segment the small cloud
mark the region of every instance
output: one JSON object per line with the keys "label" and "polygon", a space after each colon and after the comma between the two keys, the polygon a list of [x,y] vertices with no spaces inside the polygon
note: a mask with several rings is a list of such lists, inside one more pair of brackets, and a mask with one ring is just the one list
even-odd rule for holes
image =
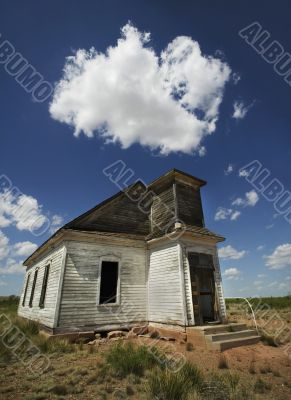
{"label": "small cloud", "polygon": [[239,177],[247,177],[249,174],[250,173],[245,170],[240,170],[239,173]]}
{"label": "small cloud", "polygon": [[257,277],[260,278],[264,278],[268,276],[265,274],[258,274]]}
{"label": "small cloud", "polygon": [[233,105],[234,109],[232,116],[232,118],[237,119],[235,120],[243,119],[246,115],[250,108],[252,107],[253,103],[247,106],[241,101],[235,101]]}
{"label": "small cloud", "polygon": [[241,79],[241,77],[238,73],[234,72],[231,77],[233,81],[233,82],[236,86]]}
{"label": "small cloud", "polygon": [[272,254],[264,257],[266,260],[266,266],[270,269],[274,269],[274,270],[286,268],[287,266],[291,265],[291,244],[289,243],[288,243],[277,246]]}
{"label": "small cloud", "polygon": [[241,274],[241,270],[240,272],[237,268],[232,267],[234,268],[229,268],[225,270],[223,274],[226,278],[226,279],[231,280],[238,280]]}
{"label": "small cloud", "polygon": [[232,164],[227,165],[229,166],[224,170],[224,173],[226,176],[231,174],[233,172],[234,168]]}
{"label": "small cloud", "polygon": [[225,259],[233,259],[237,260],[243,258],[247,253],[245,250],[239,251],[234,248],[230,245],[228,245],[219,249],[218,252],[219,257]]}
{"label": "small cloud", "polygon": [[20,242],[16,243],[13,247],[14,255],[17,256],[27,256],[33,253],[37,248],[38,247],[37,244],[33,243],[29,241],[24,241],[26,242]]}
{"label": "small cloud", "polygon": [[0,279],[0,287],[3,286],[1,287],[6,286],[7,286],[7,283],[4,281]]}
{"label": "small cloud", "polygon": [[251,190],[251,191],[246,193],[247,205],[248,206],[255,206],[258,201],[259,201],[259,197],[255,190]]}
{"label": "small cloud", "polygon": [[231,219],[229,220],[234,221],[238,219],[238,218],[241,214],[241,212],[232,209],[228,209],[221,207],[219,207],[216,212],[214,217],[215,221]]}
{"label": "small cloud", "polygon": [[270,224],[265,227],[267,230],[268,230],[273,228],[274,226],[274,224]]}
{"label": "small cloud", "polygon": [[50,234],[54,234],[56,231],[62,227],[64,220],[62,216],[58,215],[53,215],[51,222],[50,230]]}
{"label": "small cloud", "polygon": [[231,215],[230,220],[234,221],[238,219],[238,218],[241,214],[241,212],[236,210],[237,211],[234,211]]}
{"label": "small cloud", "polygon": [[235,199],[232,203],[232,205],[237,206],[243,206],[245,207],[250,206],[252,207],[256,205],[259,200],[259,197],[255,190],[251,190],[251,191],[246,193],[244,199],[240,198]]}
{"label": "small cloud", "polygon": [[258,251],[262,251],[265,247],[265,245],[259,245],[257,248]]}
{"label": "small cloud", "polygon": [[198,153],[200,157],[204,157],[205,156],[207,152],[205,146],[203,146],[199,148]]}

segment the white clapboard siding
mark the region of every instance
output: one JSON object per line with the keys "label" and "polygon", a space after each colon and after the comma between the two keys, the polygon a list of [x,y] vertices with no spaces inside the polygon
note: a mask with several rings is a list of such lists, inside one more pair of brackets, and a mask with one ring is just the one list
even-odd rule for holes
{"label": "white clapboard siding", "polygon": [[[54,320],[55,316],[60,275],[61,267],[65,249],[63,245],[46,254],[43,258],[38,261],[32,267],[28,268],[25,274],[22,292],[20,297],[20,301],[18,311],[18,315],[30,319],[34,320],[48,327],[52,328],[54,324]],[[45,299],[44,308],[40,308],[39,304],[42,286],[45,268],[48,263],[50,266]],[[32,307],[29,307],[29,303],[32,286],[33,283],[34,273],[37,268],[38,270],[38,274],[35,289],[33,300]],[[27,278],[30,273],[30,278],[24,307],[22,304]]]}
{"label": "white clapboard siding", "polygon": [[[88,326],[108,325],[121,323],[122,324],[133,322],[146,321],[146,315],[147,296],[146,287],[146,252],[145,248],[139,247],[121,246],[115,245],[76,241],[67,241],[67,255],[60,308],[58,327],[75,330],[76,329]],[[113,257],[119,261],[120,265],[120,304],[111,306],[99,305],[96,303],[99,298],[99,285],[101,261],[106,259],[106,257]]]}
{"label": "white clapboard siding", "polygon": [[179,266],[179,262],[178,245],[170,243],[166,247],[150,250],[150,259],[148,283],[148,318],[150,322],[154,322],[174,324],[184,324],[182,295],[181,290],[181,276]]}
{"label": "white clapboard siding", "polygon": [[222,319],[226,320],[227,318],[226,306],[225,301],[223,290],[222,280],[220,267],[219,260],[216,248],[213,256],[215,268],[215,281],[218,299],[218,302],[219,312]]}
{"label": "white clapboard siding", "polygon": [[193,308],[192,297],[192,292],[191,283],[190,272],[186,250],[183,246],[183,264],[184,282],[185,288],[186,308],[187,317],[188,325],[192,327],[195,323],[194,318]]}

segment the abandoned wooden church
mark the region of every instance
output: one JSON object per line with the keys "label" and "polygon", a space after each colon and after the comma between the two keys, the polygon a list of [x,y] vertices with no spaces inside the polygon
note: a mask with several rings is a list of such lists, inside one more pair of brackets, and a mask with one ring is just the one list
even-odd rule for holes
{"label": "abandoned wooden church", "polygon": [[205,228],[200,192],[200,189],[206,182],[188,174],[174,169],[154,181],[146,187],[139,181],[93,208],[64,226],[42,245],[24,262],[26,273],[18,311],[20,316],[38,321],[44,329],[53,334],[73,332],[97,332],[115,329],[128,329],[133,326],[144,324],[155,326],[179,329],[204,325],[212,321],[226,323],[226,311],[216,244],[225,239]]}
{"label": "abandoned wooden church", "polygon": [[143,322],[147,322],[186,326],[200,325],[207,321],[224,320],[226,316],[216,245],[220,241],[224,239],[205,228],[200,194],[200,189],[206,182],[179,171],[173,170],[151,183],[147,188],[139,181],[124,191],[118,193],[69,223],[63,227],[33,253],[24,263],[27,268],[23,292],[21,298],[19,315],[36,320],[54,332],[61,331],[99,329],[114,326],[118,327]]}

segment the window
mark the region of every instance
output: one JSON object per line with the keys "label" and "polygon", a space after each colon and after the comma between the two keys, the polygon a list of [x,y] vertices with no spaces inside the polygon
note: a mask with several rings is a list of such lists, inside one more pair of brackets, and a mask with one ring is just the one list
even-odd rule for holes
{"label": "window", "polygon": [[40,299],[39,306],[39,307],[44,308],[44,303],[47,289],[48,279],[50,266],[49,264],[45,266],[45,268],[43,280],[42,286]]}
{"label": "window", "polygon": [[38,271],[39,270],[35,270],[33,282],[31,291],[29,303],[29,307],[32,307],[33,300],[35,289],[37,279]]}
{"label": "window", "polygon": [[22,302],[22,306],[25,306],[25,304],[27,293],[29,283],[30,279],[30,274],[28,274],[26,282],[24,294]]}
{"label": "window", "polygon": [[119,266],[118,262],[110,261],[102,261],[101,268],[101,274],[100,291],[99,304],[111,304],[117,303],[118,291],[118,284]]}

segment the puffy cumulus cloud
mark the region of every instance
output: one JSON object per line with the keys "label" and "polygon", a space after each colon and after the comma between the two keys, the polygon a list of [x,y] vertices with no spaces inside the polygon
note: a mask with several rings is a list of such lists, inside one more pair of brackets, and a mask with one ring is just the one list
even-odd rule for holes
{"label": "puffy cumulus cloud", "polygon": [[42,212],[42,207],[38,203],[37,199],[31,196],[24,194],[6,190],[0,193],[0,227],[4,228],[11,225],[15,225],[17,229],[21,230],[33,230],[35,231],[43,226],[49,222],[46,216]]}
{"label": "puffy cumulus cloud", "polygon": [[9,240],[7,236],[1,231],[0,232],[0,260],[3,259],[7,257],[9,253]]}
{"label": "puffy cumulus cloud", "polygon": [[291,243],[288,243],[277,246],[276,248],[272,254],[268,256],[265,256],[266,262],[266,266],[273,270],[286,268],[286,267],[291,265]]}
{"label": "puffy cumulus cloud", "polygon": [[238,280],[241,274],[241,271],[234,267],[233,267],[225,270],[223,274],[226,278],[226,279],[231,280]]}
{"label": "puffy cumulus cloud", "polygon": [[53,215],[51,220],[50,233],[50,234],[54,234],[57,230],[61,228],[64,222],[64,220],[62,216],[58,215]]}
{"label": "puffy cumulus cloud", "polygon": [[14,254],[17,256],[28,256],[34,252],[37,248],[38,247],[36,244],[29,241],[24,241],[26,242],[20,242],[16,243],[13,247]]}
{"label": "puffy cumulus cloud", "polygon": [[239,251],[234,248],[230,245],[228,245],[223,247],[218,250],[218,254],[220,258],[229,259],[235,259],[237,260],[243,258],[247,253],[245,250]]}
{"label": "puffy cumulus cloud", "polygon": [[6,275],[13,274],[24,274],[25,272],[25,268],[22,264],[21,262],[17,261],[13,258],[9,258],[4,264],[5,265],[0,264],[0,274]]}
{"label": "puffy cumulus cloud", "polygon": [[21,257],[27,256],[33,252],[37,248],[36,244],[29,241],[22,242],[18,242],[11,246],[7,236],[0,230],[0,274],[16,274],[23,273],[25,269],[22,265],[22,262],[20,261]]}
{"label": "puffy cumulus cloud", "polygon": [[251,191],[246,193],[244,200],[243,198],[239,198],[235,199],[232,203],[232,205],[238,206],[242,206],[247,207],[245,206],[250,206],[252,207],[256,205],[259,200],[259,197],[255,190],[251,190]]}
{"label": "puffy cumulus cloud", "polygon": [[107,142],[119,142],[123,149],[137,143],[164,154],[175,152],[191,153],[195,151],[202,153],[201,146],[202,139],[215,131],[221,103],[226,82],[230,79],[231,69],[227,64],[218,58],[202,54],[199,43],[186,36],[176,37],[159,55],[149,46],[150,34],[141,32],[129,23],[121,29],[122,36],[115,46],[109,47],[103,54],[93,48],[89,50],[80,49],[74,55],[67,58],[62,79],[57,83],[50,109],[52,118],[73,127],[75,136],[79,136],[81,132],[90,138],[96,133]]}
{"label": "puffy cumulus cloud", "polygon": [[218,207],[218,208],[215,214],[214,219],[217,221],[231,219],[229,220],[234,221],[238,219],[238,218],[241,214],[241,212],[239,211],[228,208]]}
{"label": "puffy cumulus cloud", "polygon": [[232,118],[237,119],[243,119],[246,115],[248,111],[248,107],[243,104],[245,103],[241,102],[235,101],[233,105],[234,109],[232,116]]}

